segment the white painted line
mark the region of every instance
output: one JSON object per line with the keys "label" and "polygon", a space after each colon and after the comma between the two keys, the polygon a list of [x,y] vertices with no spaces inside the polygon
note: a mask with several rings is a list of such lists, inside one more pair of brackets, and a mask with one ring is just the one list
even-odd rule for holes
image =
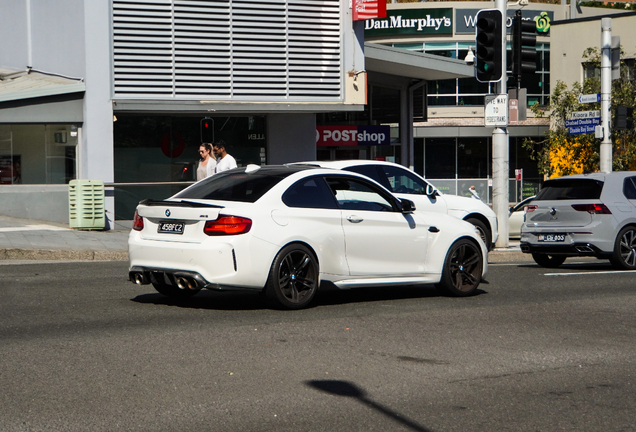
{"label": "white painted line", "polygon": [[48,225],[28,225],[21,227],[0,227],[0,232],[9,232],[30,231],[67,231],[71,228],[66,228]]}
{"label": "white painted line", "polygon": [[636,270],[629,271],[627,270],[616,270],[612,271],[592,271],[588,272],[566,273],[547,273],[543,275],[546,276],[573,276],[586,275],[609,274],[613,274],[617,273],[621,274],[632,273],[636,272]]}

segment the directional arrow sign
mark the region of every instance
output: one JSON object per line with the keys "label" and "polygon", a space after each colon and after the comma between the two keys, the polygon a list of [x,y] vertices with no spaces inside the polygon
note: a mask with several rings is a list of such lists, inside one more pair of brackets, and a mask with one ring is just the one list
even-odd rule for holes
{"label": "directional arrow sign", "polygon": [[579,95],[578,99],[579,103],[593,103],[598,102],[601,100],[600,95],[600,93],[596,93],[598,94]]}

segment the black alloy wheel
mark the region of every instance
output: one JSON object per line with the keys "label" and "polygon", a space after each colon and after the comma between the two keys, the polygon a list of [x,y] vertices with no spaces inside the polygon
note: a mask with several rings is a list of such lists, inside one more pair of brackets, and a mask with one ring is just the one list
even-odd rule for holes
{"label": "black alloy wheel", "polygon": [[556,268],[560,266],[566,260],[566,256],[532,253],[532,257],[537,264],[543,267],[550,268]]}
{"label": "black alloy wheel", "polygon": [[436,285],[440,288],[444,289],[454,296],[468,296],[474,294],[481,281],[481,277],[483,268],[483,259],[480,248],[475,242],[468,239],[460,239],[455,242],[448,251],[443,268],[441,281]]}
{"label": "black alloy wheel", "polygon": [[632,270],[636,270],[636,228],[630,226],[622,229],[618,235],[615,244],[613,254],[610,261],[615,268],[619,269]]}
{"label": "black alloy wheel", "polygon": [[319,285],[317,260],[312,252],[302,244],[292,244],[285,247],[278,253],[272,265],[265,290],[269,299],[288,309],[299,309],[305,307],[311,302],[317,291]]}

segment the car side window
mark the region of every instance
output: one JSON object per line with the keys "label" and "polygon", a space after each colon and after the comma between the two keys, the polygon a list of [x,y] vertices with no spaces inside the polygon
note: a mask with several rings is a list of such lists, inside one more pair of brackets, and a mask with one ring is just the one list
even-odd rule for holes
{"label": "car side window", "polygon": [[390,212],[395,210],[392,200],[380,192],[380,190],[375,188],[373,184],[365,182],[361,180],[338,177],[327,177],[326,180],[335,197],[339,207],[347,210],[380,211]]}
{"label": "car side window", "polygon": [[357,165],[346,168],[344,170],[361,174],[372,179],[376,181],[391,191],[391,186],[385,176],[381,171],[377,165],[373,164],[367,165]]}
{"label": "car side window", "polygon": [[636,199],[636,177],[628,177],[624,179],[623,192],[626,198],[631,199]]}
{"label": "car side window", "polygon": [[306,208],[339,209],[334,197],[334,195],[331,190],[327,185],[322,177],[316,176],[315,177],[305,178],[295,183],[283,194],[282,199],[285,204],[290,207]]}
{"label": "car side window", "polygon": [[395,193],[416,194],[424,195],[426,192],[427,183],[410,171],[409,170],[393,166],[383,165],[381,167],[385,174],[391,187],[389,189]]}

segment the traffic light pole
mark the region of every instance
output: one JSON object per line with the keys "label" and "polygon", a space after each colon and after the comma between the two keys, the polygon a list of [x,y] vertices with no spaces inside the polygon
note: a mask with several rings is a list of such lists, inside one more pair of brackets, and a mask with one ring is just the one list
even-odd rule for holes
{"label": "traffic light pole", "polygon": [[601,23],[602,30],[601,37],[601,112],[603,136],[600,145],[600,172],[612,172],[612,142],[610,134],[610,116],[611,94],[611,45],[612,33],[611,18],[602,18]]}
{"label": "traffic light pole", "polygon": [[[493,210],[497,216],[498,224],[498,239],[496,243],[496,247],[508,248],[509,244],[509,225],[508,221],[509,213],[509,186],[508,182],[509,166],[509,134],[506,126],[500,127],[494,127],[492,135],[493,152],[492,159],[492,175],[493,183],[492,187],[493,199]],[[495,0],[495,9],[501,10],[503,31],[501,33],[503,50],[502,61],[502,73],[501,80],[495,84],[495,93],[500,94],[507,93],[506,52],[506,15],[507,4],[507,0]]]}

